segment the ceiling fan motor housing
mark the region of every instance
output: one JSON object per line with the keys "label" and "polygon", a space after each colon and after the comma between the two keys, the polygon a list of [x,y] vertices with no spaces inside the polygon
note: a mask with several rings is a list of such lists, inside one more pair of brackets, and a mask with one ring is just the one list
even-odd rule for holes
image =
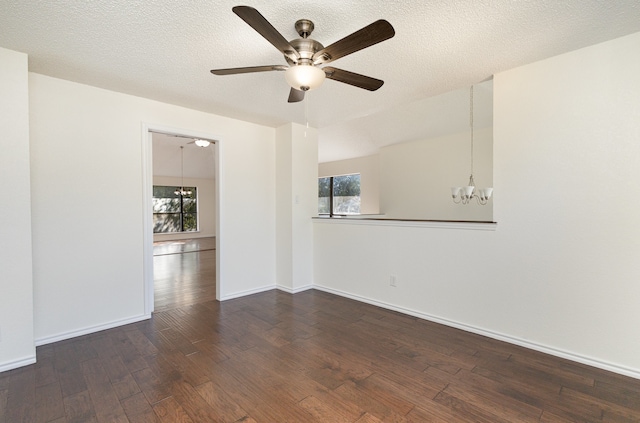
{"label": "ceiling fan motor housing", "polygon": [[297,61],[292,60],[289,55],[283,55],[290,66],[285,75],[285,77],[290,86],[301,91],[306,91],[314,89],[321,85],[325,77],[324,72],[313,64],[313,55],[325,47],[317,41],[310,38],[306,38],[311,32],[314,26],[312,21],[304,19],[297,21],[295,27],[301,37],[290,41],[289,44],[299,53],[300,57]]}
{"label": "ceiling fan motor housing", "polygon": [[289,42],[292,47],[300,54],[300,60],[299,58],[296,64],[291,58],[286,55],[284,56],[288,64],[292,66],[298,64],[311,64],[313,55],[318,51],[322,50],[324,47],[322,44],[315,40],[308,38],[297,38]]}
{"label": "ceiling fan motor housing", "polygon": [[302,38],[306,38],[311,34],[314,29],[314,25],[312,21],[307,19],[301,19],[295,22],[295,28],[297,32]]}

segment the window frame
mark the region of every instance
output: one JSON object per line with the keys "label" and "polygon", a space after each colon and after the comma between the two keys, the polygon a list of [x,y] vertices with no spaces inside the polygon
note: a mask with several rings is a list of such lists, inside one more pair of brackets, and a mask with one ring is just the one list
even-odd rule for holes
{"label": "window frame", "polygon": [[[186,196],[178,193],[175,197],[157,197],[153,195],[153,191],[156,187],[163,188],[171,188],[174,192],[182,188],[171,185],[152,185],[152,203],[153,205],[153,200],[161,198],[175,198],[180,200],[180,208],[179,212],[153,212],[152,215],[179,215],[179,231],[170,231],[156,232],[154,224],[153,233],[155,235],[159,235],[182,234],[198,232],[199,230],[199,211],[198,188],[197,186],[187,187],[181,187],[187,190],[192,190],[192,194]],[[185,215],[195,215],[195,230],[185,230]],[[193,199],[195,203],[195,212],[185,212],[185,199]]]}
{"label": "window frame", "polygon": [[341,216],[342,217],[350,215],[360,215],[362,212],[354,213],[334,213],[334,178],[338,178],[347,176],[358,175],[359,179],[360,197],[361,199],[361,175],[359,172],[355,172],[341,175],[337,175],[318,177],[318,182],[322,179],[329,179],[329,213],[322,213],[318,211],[318,216],[329,216],[327,217]]}

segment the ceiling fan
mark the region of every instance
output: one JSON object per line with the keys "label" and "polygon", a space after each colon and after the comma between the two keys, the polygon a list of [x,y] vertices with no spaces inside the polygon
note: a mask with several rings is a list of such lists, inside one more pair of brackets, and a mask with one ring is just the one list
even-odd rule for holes
{"label": "ceiling fan", "polygon": [[383,85],[384,81],[333,67],[320,67],[320,66],[393,37],[395,32],[391,24],[385,20],[379,20],[357,31],[326,47],[315,40],[308,38],[314,28],[313,22],[307,19],[298,20],[295,24],[295,28],[301,38],[288,41],[254,8],[247,6],[237,6],[232,8],[233,12],[254,29],[282,53],[289,66],[283,65],[271,65],[210,70],[214,75],[226,75],[270,71],[285,71],[285,77],[291,88],[288,103],[303,101],[305,92],[317,88],[327,78],[371,91],[375,91]]}
{"label": "ceiling fan", "polygon": [[170,134],[162,134],[168,137],[174,137],[184,139],[191,139],[191,141],[183,145],[195,144],[196,146],[205,148],[214,142],[204,139],[187,137],[182,135]]}

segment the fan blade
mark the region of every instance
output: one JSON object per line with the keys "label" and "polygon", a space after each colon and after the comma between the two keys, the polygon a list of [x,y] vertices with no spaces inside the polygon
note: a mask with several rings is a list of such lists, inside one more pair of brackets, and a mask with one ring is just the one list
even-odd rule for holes
{"label": "fan blade", "polygon": [[348,84],[371,91],[374,91],[380,88],[384,83],[384,81],[363,75],[340,69],[331,67],[325,67],[322,69],[325,73],[327,78]]}
{"label": "fan blade", "polygon": [[292,88],[291,88],[288,100],[289,103],[299,102],[303,100],[306,92]]}
{"label": "fan blade", "polygon": [[313,63],[317,65],[330,62],[393,37],[395,32],[391,24],[385,20],[379,20],[371,24],[324,48],[313,55]]}
{"label": "fan blade", "polygon": [[284,65],[270,65],[266,66],[243,67],[239,68],[217,69],[211,70],[211,73],[217,75],[226,75],[237,74],[258,72],[271,71],[284,71],[288,69],[288,67]]}
{"label": "fan blade", "polygon": [[247,6],[236,6],[231,9],[232,11],[249,25],[281,52],[295,62],[300,59],[300,55],[278,31],[254,8]]}

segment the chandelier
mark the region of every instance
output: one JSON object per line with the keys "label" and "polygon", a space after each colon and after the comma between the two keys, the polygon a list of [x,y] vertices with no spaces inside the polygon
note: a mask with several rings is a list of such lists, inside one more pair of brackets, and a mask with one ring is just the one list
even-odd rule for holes
{"label": "chandelier", "polygon": [[188,196],[192,194],[192,190],[185,190],[184,185],[184,159],[183,154],[184,150],[184,146],[180,146],[181,152],[181,187],[176,188],[174,192],[175,195],[186,196]]}
{"label": "chandelier", "polygon": [[473,174],[473,149],[474,133],[473,110],[473,84],[470,89],[470,117],[471,139],[471,172],[467,186],[459,187],[452,187],[451,191],[453,202],[457,204],[469,204],[474,199],[481,205],[486,205],[488,201],[492,196],[493,188],[482,188],[476,189]]}

